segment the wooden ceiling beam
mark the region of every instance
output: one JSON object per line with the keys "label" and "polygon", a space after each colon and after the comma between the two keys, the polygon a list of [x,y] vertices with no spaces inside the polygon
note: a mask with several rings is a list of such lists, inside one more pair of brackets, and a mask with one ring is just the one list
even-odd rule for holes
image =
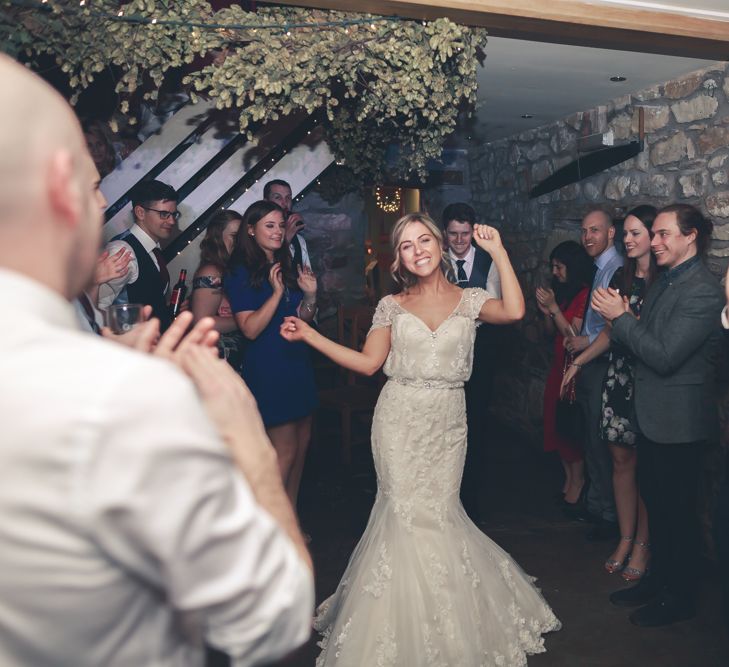
{"label": "wooden ceiling beam", "polygon": [[650,53],[723,61],[729,60],[729,21],[707,16],[694,16],[671,11],[658,11],[595,3],[590,4],[576,0],[370,0],[366,3],[346,0],[279,0],[280,4],[368,13],[424,20],[447,17],[460,24],[485,27],[491,35],[518,39]]}

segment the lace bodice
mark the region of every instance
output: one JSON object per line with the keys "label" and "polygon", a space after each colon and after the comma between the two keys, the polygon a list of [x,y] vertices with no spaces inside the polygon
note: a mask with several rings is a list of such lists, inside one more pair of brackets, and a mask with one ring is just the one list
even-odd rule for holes
{"label": "lace bodice", "polygon": [[391,349],[383,368],[384,373],[391,379],[408,383],[431,383],[435,385],[455,385],[465,382],[471,375],[474,342],[478,315],[484,302],[493,296],[482,288],[466,288],[453,311],[434,332],[418,317],[404,308],[390,295],[380,300],[375,313],[371,330],[391,326]]}

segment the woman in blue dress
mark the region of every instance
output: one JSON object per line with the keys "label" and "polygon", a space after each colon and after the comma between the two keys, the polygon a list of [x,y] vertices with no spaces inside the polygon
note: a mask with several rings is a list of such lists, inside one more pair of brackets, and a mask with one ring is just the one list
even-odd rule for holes
{"label": "woman in blue dress", "polygon": [[285,217],[283,211],[276,203],[259,201],[252,204],[245,212],[229,263],[229,273],[225,280],[225,290],[239,328],[248,340],[242,364],[242,375],[256,399],[269,436],[277,453],[283,480],[294,508],[311,431],[311,417],[317,403],[315,382],[308,347],[304,343],[288,344],[278,333],[285,317],[294,315],[310,322],[316,310],[317,281],[313,273],[307,269],[294,273],[289,247],[285,242]]}

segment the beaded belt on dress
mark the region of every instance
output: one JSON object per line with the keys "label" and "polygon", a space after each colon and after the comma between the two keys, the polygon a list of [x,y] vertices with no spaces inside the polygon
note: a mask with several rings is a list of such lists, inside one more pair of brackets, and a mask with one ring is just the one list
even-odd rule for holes
{"label": "beaded belt on dress", "polygon": [[442,380],[430,380],[412,379],[396,377],[392,377],[390,380],[402,385],[423,388],[446,389],[458,389],[464,386],[464,382],[450,382]]}

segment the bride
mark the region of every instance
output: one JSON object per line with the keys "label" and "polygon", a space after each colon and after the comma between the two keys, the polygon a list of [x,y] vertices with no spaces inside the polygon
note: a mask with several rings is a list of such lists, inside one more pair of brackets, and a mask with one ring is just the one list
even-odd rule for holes
{"label": "bride", "polygon": [[481,288],[460,289],[445,278],[451,267],[443,251],[442,233],[427,215],[416,213],[402,217],[391,232],[395,259],[391,271],[402,292],[381,299],[362,352],[343,347],[322,336],[298,318],[285,318],[280,334],[289,341],[304,341],[347,369],[372,376],[383,364],[388,379],[377,402],[372,427],[372,446],[378,482],[377,496],[364,534],[356,548],[336,592],[319,607],[313,626],[323,635],[317,667],[405,666],[410,667],[513,667],[526,665],[526,655],[545,651],[541,635],[561,625],[528,577],[505,551],[483,534],[468,518],[458,498],[466,445],[466,420],[463,384],[471,374],[474,337],[479,321],[501,324],[519,320],[524,315],[524,299],[497,229],[476,224],[474,241],[491,255],[501,278],[503,300],[497,300]]}

